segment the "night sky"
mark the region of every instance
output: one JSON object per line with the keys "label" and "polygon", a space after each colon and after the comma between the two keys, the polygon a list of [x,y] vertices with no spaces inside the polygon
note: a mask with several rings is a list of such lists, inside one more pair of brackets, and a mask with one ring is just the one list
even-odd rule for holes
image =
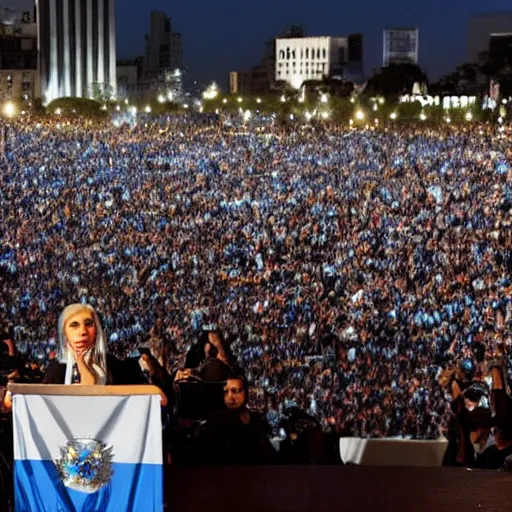
{"label": "night sky", "polygon": [[[410,0],[374,0],[347,2],[339,0],[261,0],[250,2],[243,0],[117,0],[118,59],[131,58],[144,53],[144,36],[149,30],[149,14],[151,10],[163,10],[173,19],[173,29],[183,34],[185,64],[189,67],[189,77],[205,83],[215,80],[221,85],[226,86],[228,72],[232,70],[245,70],[258,63],[264,51],[264,43],[291,24],[302,24],[310,35],[343,35],[360,32],[364,33],[365,71],[367,76],[382,63],[382,31],[384,27],[418,26],[420,30],[420,64],[432,80],[454,70],[455,66],[466,61],[466,34],[467,20],[471,14],[512,9],[512,0],[427,0],[421,3]],[[0,4],[17,6],[30,3],[34,0],[0,0]]]}

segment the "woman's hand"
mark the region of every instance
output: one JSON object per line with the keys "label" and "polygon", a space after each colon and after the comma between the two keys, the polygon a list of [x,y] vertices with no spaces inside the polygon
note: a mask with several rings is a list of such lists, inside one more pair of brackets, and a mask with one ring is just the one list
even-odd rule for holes
{"label": "woman's hand", "polygon": [[96,385],[96,380],[95,376],[85,361],[85,356],[88,351],[77,351],[75,354],[75,358],[78,368],[80,375],[80,385]]}

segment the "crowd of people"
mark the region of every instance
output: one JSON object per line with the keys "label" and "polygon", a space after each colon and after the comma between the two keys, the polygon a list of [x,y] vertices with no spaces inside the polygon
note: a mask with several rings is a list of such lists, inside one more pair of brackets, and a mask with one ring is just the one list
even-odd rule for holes
{"label": "crowd of people", "polygon": [[452,366],[474,375],[487,360],[498,357],[508,360],[512,346],[512,149],[509,132],[490,127],[401,127],[355,130],[326,125],[244,127],[224,124],[221,120],[182,117],[128,127],[89,121],[63,119],[15,122],[5,126],[0,171],[0,315],[10,327],[18,350],[27,356],[27,364],[44,368],[57,351],[57,317],[64,306],[75,302],[90,303],[99,313],[111,353],[121,358],[134,355],[144,342],[171,375],[184,367],[186,355],[204,328],[222,331],[227,350],[251,384],[250,405],[263,413],[277,436],[288,410],[301,409],[338,434],[367,437],[402,436],[424,439],[437,439],[446,426],[450,393],[438,383],[442,371]]}

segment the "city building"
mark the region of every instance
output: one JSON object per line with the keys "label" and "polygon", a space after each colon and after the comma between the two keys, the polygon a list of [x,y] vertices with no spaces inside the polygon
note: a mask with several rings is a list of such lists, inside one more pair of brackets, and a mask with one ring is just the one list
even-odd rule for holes
{"label": "city building", "polygon": [[326,77],[343,80],[362,80],[363,66],[363,44],[361,35],[345,37],[318,37],[276,38],[275,63],[275,79],[279,82],[285,82],[298,90],[305,81],[320,81]]}
{"label": "city building", "polygon": [[146,38],[146,53],[144,63],[143,77],[144,81],[163,81],[168,72],[182,67],[183,56],[182,37],[180,33],[173,32],[171,21],[164,12],[156,11],[152,11],[150,15],[150,31]]}
{"label": "city building", "polygon": [[19,100],[28,102],[40,97],[40,84],[38,68],[37,35],[37,28],[34,18],[34,10],[21,11],[3,7],[0,11],[0,100]]}
{"label": "city building", "polygon": [[419,61],[419,28],[392,28],[383,30],[383,66],[385,67],[391,64],[397,64],[410,63],[418,65]]}
{"label": "city building", "polygon": [[39,47],[39,57],[42,94],[45,104],[59,97],[84,97],[106,99],[116,95],[116,44],[115,21],[115,0],[41,0],[37,0],[37,12]]}
{"label": "city building", "polygon": [[474,16],[470,17],[468,24],[467,43],[467,57],[469,63],[477,63],[483,60],[490,59],[503,66],[508,63],[512,63],[512,11],[506,12],[496,13]]}
{"label": "city building", "polygon": [[144,94],[141,81],[143,69],[143,57],[138,57],[133,60],[125,60],[117,62],[117,95],[118,99],[137,98]]}

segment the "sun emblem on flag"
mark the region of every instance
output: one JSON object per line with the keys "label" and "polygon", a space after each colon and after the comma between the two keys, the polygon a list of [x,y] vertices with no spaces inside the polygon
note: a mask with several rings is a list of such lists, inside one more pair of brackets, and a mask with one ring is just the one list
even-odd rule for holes
{"label": "sun emblem on flag", "polygon": [[96,492],[111,480],[113,474],[112,465],[112,447],[107,447],[103,442],[92,439],[73,439],[60,449],[61,458],[54,461],[61,480],[67,488],[90,494]]}

